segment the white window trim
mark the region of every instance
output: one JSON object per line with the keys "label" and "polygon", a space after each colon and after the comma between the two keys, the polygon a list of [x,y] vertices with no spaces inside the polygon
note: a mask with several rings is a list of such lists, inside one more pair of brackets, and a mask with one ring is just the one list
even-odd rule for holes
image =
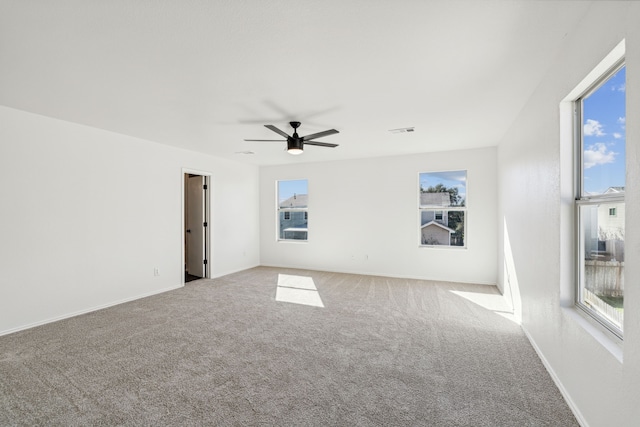
{"label": "white window trim", "polygon": [[275,205],[276,209],[275,222],[275,234],[276,242],[280,242],[298,244],[306,244],[309,240],[309,228],[306,229],[307,236],[305,240],[299,239],[289,239],[280,237],[280,213],[285,212],[305,212],[308,221],[308,206],[304,208],[281,208],[279,200],[279,183],[287,181],[307,181],[307,193],[308,191],[308,179],[304,178],[297,179],[283,179],[275,181]]}
{"label": "white window trim", "polygon": [[[572,208],[573,212],[572,241],[574,246],[572,250],[573,256],[571,256],[574,272],[564,277],[572,277],[571,285],[573,297],[571,305],[580,313],[586,316],[590,324],[595,324],[614,339],[614,344],[621,344],[623,339],[623,331],[605,317],[581,302],[582,298],[583,252],[584,245],[582,240],[581,223],[579,215],[580,206],[593,205],[604,203],[625,203],[624,194],[605,194],[593,196],[584,196],[583,185],[583,159],[582,126],[583,120],[581,108],[582,100],[594,92],[617,71],[625,65],[625,41],[623,40],[582,81],[561,103],[561,114],[563,109],[562,104],[571,105],[572,114],[571,114],[573,141],[573,155],[571,161],[574,165],[573,188],[573,199]],[[604,345],[621,361],[618,356],[617,345]],[[592,328],[584,328],[590,333],[595,336]],[[568,116],[560,114],[562,120],[567,120]]]}
{"label": "white window trim", "polygon": [[[441,249],[468,250],[468,196],[465,197],[465,206],[450,206],[446,207],[440,206],[422,206],[420,202],[421,185],[420,180],[420,175],[426,173],[432,173],[456,171],[465,171],[468,178],[468,171],[467,169],[453,169],[439,170],[435,170],[427,172],[419,172],[418,175],[417,197],[418,213],[419,248]],[[422,224],[422,211],[434,211],[434,222],[435,220],[435,212],[440,211],[445,215],[445,212],[458,211],[464,212],[464,246],[444,245],[432,245],[422,244],[422,236],[421,232]],[[468,179],[467,180],[466,184],[467,194],[468,192]]]}

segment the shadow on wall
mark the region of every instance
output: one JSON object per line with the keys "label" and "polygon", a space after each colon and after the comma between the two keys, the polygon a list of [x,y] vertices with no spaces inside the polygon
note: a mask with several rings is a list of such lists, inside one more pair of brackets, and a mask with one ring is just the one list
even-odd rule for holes
{"label": "shadow on wall", "polygon": [[503,233],[504,239],[503,246],[504,254],[503,252],[504,262],[503,266],[504,288],[504,298],[511,306],[513,313],[514,321],[520,324],[522,319],[522,306],[517,273],[511,246],[506,217],[503,220]]}
{"label": "shadow on wall", "polygon": [[506,319],[519,324],[514,317],[510,301],[508,301],[498,292],[494,293],[486,292],[470,292],[466,291],[450,290],[451,293],[473,303]]}

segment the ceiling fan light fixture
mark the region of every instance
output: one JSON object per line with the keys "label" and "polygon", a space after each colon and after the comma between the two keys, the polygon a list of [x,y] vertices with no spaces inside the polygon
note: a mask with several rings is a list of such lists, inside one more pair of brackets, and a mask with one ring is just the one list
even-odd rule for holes
{"label": "ceiling fan light fixture", "polygon": [[296,138],[289,137],[287,143],[287,152],[290,154],[295,155],[299,155],[303,153],[303,140],[299,138],[298,139],[296,134]]}

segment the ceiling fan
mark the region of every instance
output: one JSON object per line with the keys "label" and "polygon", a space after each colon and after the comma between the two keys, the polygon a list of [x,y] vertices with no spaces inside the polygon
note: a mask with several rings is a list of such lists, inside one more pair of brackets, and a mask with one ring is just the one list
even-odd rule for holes
{"label": "ceiling fan", "polygon": [[[290,154],[297,155],[302,154],[304,145],[313,145],[333,148],[338,146],[337,144],[333,144],[315,141],[312,141],[318,138],[334,134],[339,133],[337,130],[333,129],[312,134],[300,137],[297,133],[297,128],[302,124],[300,122],[294,121],[288,123],[294,130],[293,135],[289,135],[283,131],[272,125],[263,125],[267,128],[277,133],[286,139],[287,145],[287,150]],[[243,141],[262,142],[284,142],[284,140],[268,140],[246,139]]]}

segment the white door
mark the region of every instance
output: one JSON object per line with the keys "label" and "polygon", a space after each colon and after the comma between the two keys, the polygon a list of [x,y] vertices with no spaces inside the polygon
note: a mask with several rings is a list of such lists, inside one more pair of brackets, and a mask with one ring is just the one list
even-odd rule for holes
{"label": "white door", "polygon": [[185,198],[185,253],[186,271],[191,275],[201,277],[206,277],[204,261],[205,257],[205,177],[196,175],[185,174],[185,179],[187,180]]}

